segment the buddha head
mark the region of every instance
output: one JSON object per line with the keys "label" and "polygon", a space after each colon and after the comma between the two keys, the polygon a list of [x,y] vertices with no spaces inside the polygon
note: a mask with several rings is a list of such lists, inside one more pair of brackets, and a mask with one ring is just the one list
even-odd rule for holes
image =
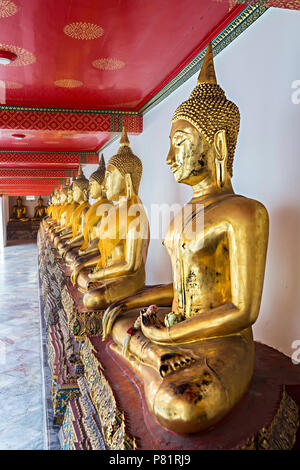
{"label": "buddha head", "polygon": [[133,194],[138,194],[139,187],[142,174],[142,162],[138,157],[134,155],[129,145],[129,141],[125,127],[123,127],[120,142],[120,147],[117,154],[111,157],[108,162],[106,170],[104,184],[107,197],[110,201],[115,201],[119,200],[121,196],[125,196],[128,200],[131,198]]}
{"label": "buddha head", "polygon": [[17,207],[22,207],[22,199],[19,195],[16,201]]}
{"label": "buddha head", "polygon": [[41,195],[38,200],[38,206],[41,207],[43,206],[43,198],[42,200]]}
{"label": "buddha head", "polygon": [[170,137],[171,141],[167,161],[170,166],[176,181],[193,186],[204,180],[213,181],[217,186],[222,187],[230,182],[235,148],[239,129],[240,115],[237,106],[226,98],[225,93],[217,83],[213,61],[212,47],[210,42],[207,49],[203,64],[198,78],[197,85],[187,101],[183,102],[176,110],[172,119],[172,125]]}
{"label": "buddha head", "polygon": [[89,181],[83,174],[81,165],[80,164],[77,178],[74,179],[72,184],[73,196],[73,200],[78,203],[82,203],[87,201],[89,196],[88,192],[89,186]]}
{"label": "buddha head", "polygon": [[104,188],[103,184],[105,175],[105,163],[103,155],[101,155],[101,158],[99,162],[99,165],[96,171],[90,176],[89,181],[89,191],[91,198],[96,199],[97,199],[104,196]]}

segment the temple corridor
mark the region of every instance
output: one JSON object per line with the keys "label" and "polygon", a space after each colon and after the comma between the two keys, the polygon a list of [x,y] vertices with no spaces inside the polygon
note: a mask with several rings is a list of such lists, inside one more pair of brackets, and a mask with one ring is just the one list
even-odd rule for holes
{"label": "temple corridor", "polygon": [[26,245],[9,246],[0,252],[0,317],[1,321],[0,334],[0,398],[1,402],[0,415],[0,449],[38,450],[46,448],[46,434],[44,430],[44,417],[41,339],[37,258],[37,245],[31,243]]}

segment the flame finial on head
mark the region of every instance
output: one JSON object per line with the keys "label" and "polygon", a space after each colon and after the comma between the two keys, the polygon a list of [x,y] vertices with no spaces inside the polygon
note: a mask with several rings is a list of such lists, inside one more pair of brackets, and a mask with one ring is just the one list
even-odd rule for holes
{"label": "flame finial on head", "polygon": [[129,140],[125,126],[122,127],[122,132],[120,142],[120,147],[125,146],[129,146],[130,144]]}
{"label": "flame finial on head", "polygon": [[217,81],[214,67],[213,56],[212,46],[211,41],[208,45],[203,63],[197,80],[197,84],[206,83],[217,84]]}
{"label": "flame finial on head", "polygon": [[90,179],[94,179],[96,181],[101,185],[104,179],[105,175],[106,168],[105,166],[105,162],[103,154],[102,154],[100,159],[98,168],[97,169],[90,177]]}

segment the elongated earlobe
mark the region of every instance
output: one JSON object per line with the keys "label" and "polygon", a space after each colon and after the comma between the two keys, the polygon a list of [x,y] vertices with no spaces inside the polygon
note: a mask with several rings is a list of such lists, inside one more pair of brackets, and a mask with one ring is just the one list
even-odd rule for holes
{"label": "elongated earlobe", "polygon": [[132,197],[134,193],[134,191],[131,176],[128,172],[125,176],[126,192],[126,196],[127,200],[130,200]]}
{"label": "elongated earlobe", "polygon": [[228,151],[227,153],[226,130],[220,130],[215,133],[214,140],[214,145],[216,154],[215,158],[216,180],[217,185],[220,189],[224,186],[226,177],[226,173],[227,169],[226,170]]}

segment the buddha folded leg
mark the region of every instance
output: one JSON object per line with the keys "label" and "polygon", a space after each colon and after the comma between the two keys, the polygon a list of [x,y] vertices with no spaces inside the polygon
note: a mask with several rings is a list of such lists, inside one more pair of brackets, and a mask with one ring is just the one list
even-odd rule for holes
{"label": "buddha folded leg", "polygon": [[227,414],[242,397],[246,390],[252,377],[254,362],[254,348],[251,328],[246,329],[239,333],[225,338],[215,338],[191,344],[161,346],[146,338],[140,330],[130,338],[127,357],[122,356],[122,349],[127,332],[137,317],[139,311],[135,310],[121,315],[113,328],[112,337],[115,343],[110,347],[118,354],[128,362],[143,383],[148,407],[163,427],[177,432],[188,433],[199,432],[215,424]]}
{"label": "buddha folded leg", "polygon": [[60,253],[61,255],[61,250],[65,248],[67,245],[68,240],[70,240],[72,236],[72,233],[66,233],[68,234],[64,234],[58,237],[55,237],[54,242],[53,242],[55,247]]}
{"label": "buddha folded leg", "polygon": [[145,272],[144,267],[136,271],[135,273],[129,274],[115,278],[102,281],[96,284],[98,287],[94,289],[95,283],[91,283],[90,278],[87,287],[90,288],[85,294],[83,298],[84,306],[90,309],[100,309],[107,308],[112,303],[136,293],[144,287],[145,281]]}
{"label": "buddha folded leg", "polygon": [[70,250],[69,248],[65,248],[64,254],[65,253],[64,257],[66,262],[70,265],[75,262],[78,257],[79,246],[74,248],[70,247]]}

